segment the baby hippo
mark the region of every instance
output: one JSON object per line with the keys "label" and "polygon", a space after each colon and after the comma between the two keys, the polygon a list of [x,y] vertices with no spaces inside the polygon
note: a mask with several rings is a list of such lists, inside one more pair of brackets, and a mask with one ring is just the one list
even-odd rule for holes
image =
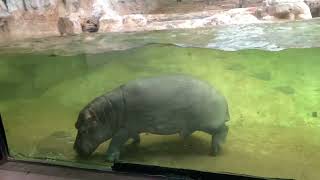
{"label": "baby hippo", "polygon": [[106,94],[96,98],[92,101],[80,111],[76,125],[78,131],[76,139],[73,147],[80,156],[86,157],[93,153],[100,144],[112,138],[106,154],[106,161],[113,162],[119,160],[121,147],[132,137],[134,143],[140,143],[140,133],[149,133],[161,135],[169,135],[178,133],[184,138],[188,137],[195,131],[202,131],[212,135],[211,149],[214,156],[220,152],[222,143],[225,141],[228,131],[228,127],[224,124],[229,120],[229,115],[228,106],[225,98],[215,89],[207,83],[192,77],[185,75],[168,75],[165,76],[146,78],[134,80],[113,90]]}

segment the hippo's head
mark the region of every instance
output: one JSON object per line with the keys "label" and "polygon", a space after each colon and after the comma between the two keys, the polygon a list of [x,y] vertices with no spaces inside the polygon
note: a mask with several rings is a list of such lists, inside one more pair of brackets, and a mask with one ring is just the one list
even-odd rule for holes
{"label": "hippo's head", "polygon": [[78,119],[75,125],[78,131],[74,145],[75,150],[80,156],[85,157],[90,156],[96,149],[100,144],[107,140],[111,138],[112,135],[110,127],[104,120],[97,115],[95,111],[94,111],[89,108],[84,108],[79,114]]}

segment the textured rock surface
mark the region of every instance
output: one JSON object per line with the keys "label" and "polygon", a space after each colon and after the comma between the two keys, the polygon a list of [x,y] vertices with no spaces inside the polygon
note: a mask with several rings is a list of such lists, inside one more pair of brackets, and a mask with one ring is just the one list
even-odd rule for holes
{"label": "textured rock surface", "polygon": [[112,32],[121,31],[122,29],[122,24],[123,18],[120,16],[115,16],[111,17],[107,15],[100,17],[100,26],[99,31],[102,32]]}
{"label": "textured rock surface", "polygon": [[5,18],[0,18],[0,32],[5,33],[9,32],[8,24],[8,20]]}
{"label": "textured rock surface", "polygon": [[303,2],[303,0],[268,0],[267,3],[267,11],[269,15],[280,19],[296,20],[305,19],[311,19],[312,17],[310,10],[306,3]]}
{"label": "textured rock surface", "polygon": [[94,16],[87,18],[82,21],[81,24],[82,32],[97,32],[99,29],[99,18]]}
{"label": "textured rock surface", "polygon": [[0,1],[0,17],[3,16],[7,13],[7,8],[4,2],[2,1]]}
{"label": "textured rock surface", "polygon": [[32,11],[45,11],[55,6],[57,1],[58,0],[6,0],[9,11],[21,10]]}
{"label": "textured rock surface", "polygon": [[[308,0],[307,5],[303,0],[266,0],[264,7],[258,8],[255,6],[262,6],[264,0],[221,0],[217,1],[211,0],[184,0],[180,2],[173,0],[5,0],[7,1],[0,0],[0,42],[8,39],[12,40],[31,37],[53,36],[77,34],[84,32],[113,32],[132,31],[159,30],[177,28],[192,28],[213,26],[217,25],[238,24],[255,23],[275,21],[282,19],[292,20],[299,19],[308,19],[312,17],[308,5],[313,8],[311,13],[315,14],[319,12],[317,4],[318,0]],[[237,8],[239,7],[250,7],[248,8]]]}
{"label": "textured rock surface", "polygon": [[77,25],[75,22],[77,21],[73,21],[68,17],[60,17],[58,21],[58,28],[60,35],[71,35],[76,34],[75,30]]}
{"label": "textured rock surface", "polygon": [[313,17],[320,17],[320,0],[305,0],[304,2],[309,6],[311,13]]}

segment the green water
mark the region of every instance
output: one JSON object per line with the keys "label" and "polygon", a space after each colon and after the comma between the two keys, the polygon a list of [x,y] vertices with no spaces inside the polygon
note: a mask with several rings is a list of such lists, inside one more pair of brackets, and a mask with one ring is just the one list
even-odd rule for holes
{"label": "green water", "polygon": [[88,165],[111,166],[103,160],[108,143],[103,144],[92,157],[86,160],[78,159],[72,148],[76,133],[74,125],[79,111],[92,99],[124,83],[137,78],[179,73],[189,74],[207,81],[221,91],[226,97],[229,103],[231,118],[229,123],[230,131],[227,141],[224,147],[222,155],[215,157],[209,156],[210,136],[201,132],[197,132],[184,142],[178,135],[162,136],[147,134],[141,134],[141,142],[139,146],[126,145],[121,155],[121,160],[131,162],[208,171],[220,171],[263,176],[282,177],[302,179],[319,179],[320,175],[317,167],[320,167],[320,68],[320,48],[292,49],[274,52],[257,50],[244,50],[231,52],[209,49],[176,47],[172,45],[154,44],[123,51],[113,51],[97,54],[81,54],[74,56],[63,56],[48,54],[0,54],[0,111],[3,117],[11,155],[16,158],[38,159],[69,163],[78,163]]}

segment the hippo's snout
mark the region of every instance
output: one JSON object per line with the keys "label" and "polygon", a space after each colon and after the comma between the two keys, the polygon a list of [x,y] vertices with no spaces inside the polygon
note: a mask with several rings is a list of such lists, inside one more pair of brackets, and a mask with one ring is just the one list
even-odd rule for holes
{"label": "hippo's snout", "polygon": [[78,134],[74,143],[73,149],[76,151],[79,156],[83,157],[87,157],[91,155],[96,148],[97,147],[93,145],[93,144],[86,141],[82,139],[79,135],[80,134]]}
{"label": "hippo's snout", "polygon": [[87,148],[83,148],[76,143],[75,143],[73,147],[73,148],[79,156],[83,157],[87,157],[91,155],[91,153]]}
{"label": "hippo's snout", "polygon": [[80,157],[85,157],[83,158],[89,157],[91,153],[85,151],[78,148],[75,148],[75,150]]}

